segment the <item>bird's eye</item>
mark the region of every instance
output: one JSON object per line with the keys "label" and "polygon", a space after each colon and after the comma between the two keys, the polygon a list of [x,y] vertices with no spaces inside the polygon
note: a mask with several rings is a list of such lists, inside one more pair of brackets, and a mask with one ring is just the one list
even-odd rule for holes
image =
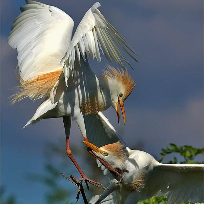
{"label": "bird's eye", "polygon": [[120,92],[119,97],[122,97],[124,95],[121,93]]}
{"label": "bird's eye", "polygon": [[108,153],[104,151],[102,153],[103,156],[108,156]]}

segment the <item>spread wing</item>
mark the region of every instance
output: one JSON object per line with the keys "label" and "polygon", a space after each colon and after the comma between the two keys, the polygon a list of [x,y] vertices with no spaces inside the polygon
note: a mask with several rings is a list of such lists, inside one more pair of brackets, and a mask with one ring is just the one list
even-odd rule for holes
{"label": "spread wing", "polygon": [[[204,197],[203,193],[204,185],[204,164],[160,164],[155,166],[151,172],[145,177],[145,188],[138,191],[127,191],[126,194],[124,190],[124,198],[122,194],[123,190],[118,192],[117,190],[112,193],[112,191],[107,191],[106,194],[104,192],[104,196],[98,196],[93,197],[90,203],[92,203],[100,198],[105,203],[111,200],[111,203],[120,203],[119,201],[115,201],[115,199],[121,199],[121,200],[125,199],[125,203],[130,204],[145,200],[150,198],[153,196],[167,196],[167,200],[168,204],[178,204],[186,202],[195,203],[204,203]],[[104,197],[110,195],[106,198]]]}
{"label": "spread wing", "polygon": [[[99,202],[102,204],[119,204],[119,201],[118,196],[119,195],[115,194],[119,192],[114,192],[112,193],[106,197],[101,201]],[[98,202],[99,204],[98,200],[100,199],[101,195],[95,195],[97,196],[93,196],[89,202],[90,204],[94,204]]]}
{"label": "spread wing", "polygon": [[[204,197],[203,193],[204,185],[204,165],[202,164],[162,164],[157,166],[156,166],[153,171],[149,181],[147,184],[147,188],[151,188],[158,191],[157,194],[158,196],[162,195],[166,195],[167,196],[167,200],[169,204],[177,203],[190,202],[194,203],[197,202],[204,202]],[[153,195],[156,195],[156,191],[155,194]]]}
{"label": "spread wing", "polygon": [[72,19],[65,13],[58,8],[34,1],[26,0],[26,5],[21,8],[22,13],[16,18],[13,24],[11,33],[10,34],[8,40],[9,45],[13,48],[16,48],[18,52],[18,65],[21,78],[25,81],[30,80],[38,76],[51,72],[62,69],[62,65],[60,63],[66,52],[69,44],[71,40],[71,36],[74,23]]}
{"label": "spread wing", "polygon": [[114,204],[118,203],[117,204],[121,203],[120,197],[121,199],[120,193],[121,193],[119,189],[119,185],[117,185],[118,181],[114,179],[110,181],[110,184],[102,194],[100,195],[93,196],[89,202],[90,204],[97,203],[110,204]]}
{"label": "spread wing", "polygon": [[124,143],[122,139],[111,124],[109,122],[107,118],[100,112],[99,112],[96,114],[85,115],[84,117],[84,120],[86,128],[86,132],[88,140],[95,145],[100,147],[109,144],[114,143],[120,140],[121,141]]}
{"label": "spread wing", "polygon": [[61,62],[65,64],[63,69],[65,76],[65,80],[67,81],[70,75],[70,71],[74,70],[74,62],[77,58],[80,62],[80,58],[83,57],[84,61],[86,58],[86,54],[93,58],[91,59],[98,58],[96,59],[101,62],[100,49],[109,61],[114,61],[120,65],[121,67],[125,68],[123,62],[125,62],[129,65],[131,64],[127,60],[123,54],[121,50],[122,50],[126,53],[132,58],[137,61],[135,57],[136,53],[129,47],[124,39],[120,35],[117,31],[105,18],[97,8],[101,5],[97,2],[87,11],[77,28],[70,45],[65,56]]}

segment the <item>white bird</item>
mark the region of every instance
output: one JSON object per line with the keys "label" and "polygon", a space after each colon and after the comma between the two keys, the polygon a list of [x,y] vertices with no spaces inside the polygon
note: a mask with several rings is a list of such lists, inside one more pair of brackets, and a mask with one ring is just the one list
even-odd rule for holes
{"label": "white bird", "polygon": [[100,148],[86,141],[84,143],[91,148],[95,155],[96,155],[109,164],[122,175],[118,182],[115,178],[111,180],[109,187],[103,192],[101,196],[97,195],[91,199],[90,203],[117,204],[132,204],[152,197],[153,196],[160,196],[165,195],[167,197],[168,204],[177,204],[185,202],[197,202],[204,203],[204,197],[203,193],[204,187],[204,164],[162,164],[157,161],[149,154],[145,152],[137,150],[131,150],[119,141],[118,142],[100,147]]}
{"label": "white bird", "polygon": [[87,128],[84,119],[84,115],[91,114],[96,114],[100,111],[108,109],[111,105],[116,110],[119,120],[119,106],[121,106],[124,122],[125,124],[125,112],[123,102],[132,91],[135,85],[127,71],[120,71],[113,68],[104,71],[100,81],[95,75],[89,67],[87,56],[89,55],[92,59],[96,58],[100,62],[100,49],[109,61],[114,61],[124,68],[123,61],[130,65],[120,50],[122,49],[128,55],[135,60],[135,53],[128,45],[115,29],[104,17],[98,9],[100,3],[95,3],[86,13],[78,26],[72,40],[71,37],[74,23],[71,17],[58,8],[34,1],[27,0],[26,5],[21,8],[22,13],[15,19],[8,41],[10,46],[17,49],[18,53],[18,66],[20,78],[20,92],[16,94],[13,103],[27,97],[34,100],[45,97],[47,98],[39,107],[33,117],[28,122],[26,126],[41,119],[63,117],[67,145],[66,152],[81,174],[85,179],[85,175],[75,160],[70,149],[69,142],[71,119],[76,121],[80,129],[85,140],[87,140]]}

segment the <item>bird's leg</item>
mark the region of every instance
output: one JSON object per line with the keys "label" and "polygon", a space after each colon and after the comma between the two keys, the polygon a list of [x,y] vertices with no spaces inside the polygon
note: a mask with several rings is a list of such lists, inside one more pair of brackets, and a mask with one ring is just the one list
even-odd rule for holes
{"label": "bird's leg", "polygon": [[71,122],[71,118],[68,116],[64,116],[63,119],[64,126],[65,130],[66,140],[66,151],[67,155],[71,160],[83,178],[79,180],[84,180],[86,184],[88,189],[89,189],[87,181],[88,183],[89,181],[89,183],[98,187],[102,187],[103,188],[100,183],[94,181],[88,178],[82,170],[76,161],[73,155],[72,154],[70,147],[70,143],[69,139],[70,133]]}
{"label": "bird's leg", "polygon": [[[87,146],[87,151],[94,157],[98,160],[108,169],[114,174],[120,178],[121,179],[122,179],[122,175],[115,169],[110,165],[102,159],[94,154],[89,146],[88,148]],[[84,141],[88,141],[89,140],[85,137],[84,136]]]}
{"label": "bird's leg", "polygon": [[66,151],[67,155],[71,160],[74,164],[78,170],[82,177],[86,176],[85,175],[84,173],[76,161],[72,154],[70,147],[69,135],[70,135],[71,119],[70,117],[66,116],[64,116],[63,119],[64,126],[65,130],[66,140]]}
{"label": "bird's leg", "polygon": [[[74,164],[83,178],[85,175],[84,173],[76,161],[72,154],[69,143],[70,130],[71,126],[71,118],[67,116],[64,116],[63,119],[64,126],[65,130],[66,140],[66,151],[67,155],[71,160]],[[86,181],[86,185],[89,190],[89,188],[88,183]]]}
{"label": "bird's leg", "polygon": [[71,160],[76,167],[79,172],[80,173],[82,177],[86,177],[85,173],[82,171],[82,170],[73,156],[73,155],[70,148],[69,142],[69,138],[66,138],[66,151],[67,155]]}
{"label": "bird's leg", "polygon": [[97,187],[104,189],[104,187],[99,183],[88,178],[82,170],[81,168],[73,156],[70,148],[69,142],[69,138],[66,138],[66,152],[68,156],[76,167],[80,174],[81,174],[82,178],[73,178],[76,180],[81,180],[79,181],[83,180],[85,181],[88,189],[89,189],[87,182],[87,181],[91,184]]}

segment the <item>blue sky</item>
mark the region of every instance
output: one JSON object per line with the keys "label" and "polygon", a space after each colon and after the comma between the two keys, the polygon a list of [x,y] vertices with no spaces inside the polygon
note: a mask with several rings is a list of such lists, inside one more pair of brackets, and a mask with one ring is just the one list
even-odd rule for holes
{"label": "blue sky", "polygon": [[[196,147],[203,147],[203,2],[199,0],[157,0],[121,1],[113,0],[101,2],[100,10],[105,16],[127,41],[138,54],[139,65],[132,62],[135,70],[129,70],[137,86],[125,103],[127,122],[125,126],[117,124],[116,114],[112,108],[104,113],[121,134],[126,142],[130,147],[139,142],[143,144],[143,150],[159,158],[160,149],[171,143],[192,145]],[[2,161],[1,176],[2,184],[6,186],[10,193],[14,193],[21,204],[43,203],[45,189],[39,184],[32,184],[26,180],[24,174],[28,172],[43,173],[43,149],[48,142],[54,142],[65,136],[61,119],[44,120],[25,129],[21,129],[34,113],[40,102],[33,102],[26,100],[11,106],[9,98],[15,91],[17,84],[16,72],[15,68],[17,64],[16,51],[11,49],[6,42],[13,21],[20,12],[19,7],[25,4],[23,0],[1,0],[1,7],[1,66],[1,149]],[[73,1],[69,0],[64,1],[44,0],[43,3],[56,6],[68,13],[74,20],[76,27],[86,11],[93,5],[94,1],[90,0],[82,1],[77,0]],[[82,138],[75,124],[72,129],[72,142],[82,147]],[[92,69],[98,73],[108,63],[104,58],[100,65],[90,60]]]}

